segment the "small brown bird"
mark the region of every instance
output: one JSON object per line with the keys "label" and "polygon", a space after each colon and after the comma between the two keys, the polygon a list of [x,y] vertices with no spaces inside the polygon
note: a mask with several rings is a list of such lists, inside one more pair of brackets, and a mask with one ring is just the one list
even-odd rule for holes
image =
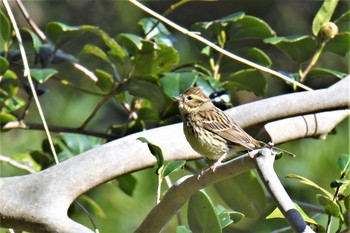
{"label": "small brown bird", "polygon": [[214,172],[217,166],[225,159],[240,151],[253,150],[261,147],[260,142],[256,140],[249,135],[240,127],[227,115],[213,104],[203,90],[197,87],[191,87],[175,98],[179,103],[179,109],[183,119],[183,129],[187,140],[195,151],[196,151],[201,155],[212,160],[218,160],[209,168]]}

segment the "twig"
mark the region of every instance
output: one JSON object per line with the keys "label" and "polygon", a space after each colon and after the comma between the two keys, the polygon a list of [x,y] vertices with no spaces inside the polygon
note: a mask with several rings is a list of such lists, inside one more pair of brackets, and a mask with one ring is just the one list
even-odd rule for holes
{"label": "twig", "polygon": [[24,170],[30,173],[35,173],[36,171],[32,168],[31,167],[16,161],[6,156],[2,155],[0,155],[0,161],[8,164],[19,169]]}
{"label": "twig", "polygon": [[31,18],[29,14],[23,4],[21,0],[16,0],[16,2],[25,18],[28,23],[39,37],[42,41],[46,41],[47,39],[45,35],[36,24]]}
{"label": "twig", "polygon": [[[83,129],[71,127],[61,126],[52,125],[48,125],[48,129],[49,128],[51,132],[61,133],[62,132],[68,133],[72,133],[84,135],[97,137],[109,140],[113,140],[119,138],[117,135],[113,135],[101,132],[99,132]],[[44,129],[42,124],[34,123],[25,123],[21,121],[17,122],[10,122],[6,124],[3,128],[4,129],[19,129],[38,130],[42,130]]]}
{"label": "twig", "polygon": [[298,211],[287,193],[283,187],[276,174],[274,170],[273,166],[275,159],[275,154],[269,148],[264,148],[261,152],[262,156],[258,156],[255,161],[257,170],[264,184],[275,203],[280,210],[284,216],[286,220],[295,232],[314,232],[306,223],[303,219],[301,215]]}
{"label": "twig", "polygon": [[43,111],[41,107],[40,102],[35,89],[34,83],[30,74],[30,70],[27,58],[26,53],[22,40],[15,18],[9,5],[7,0],[2,0],[2,2],[3,2],[10,19],[12,25],[14,29],[17,39],[24,67],[24,75],[28,80],[34,100],[36,104],[39,114],[45,130],[54,159],[56,164],[60,164],[54,147],[53,141],[48,128]]}
{"label": "twig", "polygon": [[314,91],[311,88],[303,84],[291,79],[288,77],[280,73],[268,68],[252,62],[229,52],[204,38],[199,35],[184,28],[178,25],[159,14],[152,10],[135,0],[127,0],[149,14],[184,34],[197,40],[205,44],[215,50],[225,55],[230,58],[252,67],[259,70],[270,74],[280,78],[287,82],[291,83],[305,90],[310,91]]}

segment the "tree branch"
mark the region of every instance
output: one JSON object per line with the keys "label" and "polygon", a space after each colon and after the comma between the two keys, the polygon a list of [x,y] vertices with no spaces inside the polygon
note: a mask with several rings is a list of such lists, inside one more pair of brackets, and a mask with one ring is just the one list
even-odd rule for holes
{"label": "tree branch", "polygon": [[264,184],[275,203],[282,213],[294,232],[314,232],[306,223],[292,201],[279,180],[274,170],[273,166],[275,159],[275,154],[271,153],[270,149],[265,148],[261,150],[262,156],[258,156],[255,160],[257,170]]}

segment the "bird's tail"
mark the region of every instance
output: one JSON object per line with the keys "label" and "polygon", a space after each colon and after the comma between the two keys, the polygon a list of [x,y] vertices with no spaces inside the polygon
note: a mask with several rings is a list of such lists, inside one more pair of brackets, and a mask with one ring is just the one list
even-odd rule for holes
{"label": "bird's tail", "polygon": [[261,141],[260,142],[262,145],[263,143],[263,147],[264,146],[271,149],[275,150],[275,151],[277,155],[286,154],[292,157],[296,157],[297,156],[293,153],[288,151],[275,146],[274,145],[272,142],[266,143],[265,143]]}

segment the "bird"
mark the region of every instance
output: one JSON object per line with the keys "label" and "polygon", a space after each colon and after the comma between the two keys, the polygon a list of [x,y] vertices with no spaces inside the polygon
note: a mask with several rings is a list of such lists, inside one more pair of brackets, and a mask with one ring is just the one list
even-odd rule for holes
{"label": "bird", "polygon": [[266,144],[255,139],[247,133],[239,126],[223,111],[215,106],[201,88],[197,87],[191,87],[178,96],[174,97],[179,103],[179,109],[183,122],[183,129],[186,139],[194,150],[202,156],[211,160],[217,160],[210,168],[213,173],[219,165],[226,159],[237,153],[244,151],[251,151],[260,148]]}

